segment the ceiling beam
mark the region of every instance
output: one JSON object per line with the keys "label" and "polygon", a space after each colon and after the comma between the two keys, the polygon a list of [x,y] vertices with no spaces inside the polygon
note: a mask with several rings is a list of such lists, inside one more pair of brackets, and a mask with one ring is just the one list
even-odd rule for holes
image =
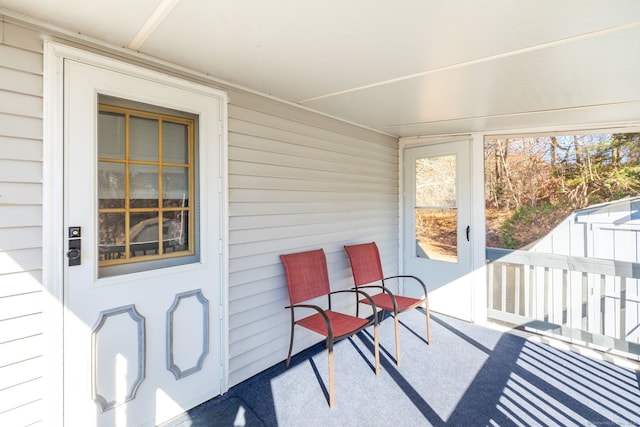
{"label": "ceiling beam", "polygon": [[155,30],[176,6],[181,0],[163,0],[153,13],[126,47],[133,50],[137,50],[142,46]]}

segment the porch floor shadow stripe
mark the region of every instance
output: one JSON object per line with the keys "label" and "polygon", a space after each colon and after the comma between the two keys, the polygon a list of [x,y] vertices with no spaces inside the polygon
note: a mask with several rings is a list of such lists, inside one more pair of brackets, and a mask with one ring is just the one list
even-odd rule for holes
{"label": "porch floor shadow stripe", "polygon": [[[355,336],[339,342],[334,346],[336,408],[329,409],[326,395],[327,373],[327,355],[323,341],[295,355],[288,370],[282,362],[233,387],[225,394],[200,405],[161,427],[255,426],[263,427],[387,426],[391,427],[438,426],[480,426],[543,425],[547,426],[584,425],[640,425],[640,372],[527,339],[521,331],[513,333],[476,325],[432,312],[432,343],[428,346],[423,336],[425,312],[417,309],[402,314],[401,343],[402,365],[398,366],[388,352],[381,351],[381,374],[375,377],[369,362],[373,355],[373,328],[369,327]],[[393,319],[387,318],[379,326],[380,346],[394,347]],[[237,416],[242,407],[244,420]]]}
{"label": "porch floor shadow stripe", "polygon": [[262,421],[249,407],[243,400],[237,397],[225,395],[192,409],[186,414],[166,424],[175,427],[193,427],[197,426],[220,427],[242,426],[251,427],[266,427]]}

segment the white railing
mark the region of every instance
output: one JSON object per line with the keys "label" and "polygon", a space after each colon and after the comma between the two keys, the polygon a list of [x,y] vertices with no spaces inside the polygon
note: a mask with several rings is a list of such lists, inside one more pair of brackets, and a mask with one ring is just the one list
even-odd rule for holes
{"label": "white railing", "polygon": [[640,360],[640,264],[628,262],[524,251],[514,251],[487,247],[488,318],[559,337],[575,342]]}

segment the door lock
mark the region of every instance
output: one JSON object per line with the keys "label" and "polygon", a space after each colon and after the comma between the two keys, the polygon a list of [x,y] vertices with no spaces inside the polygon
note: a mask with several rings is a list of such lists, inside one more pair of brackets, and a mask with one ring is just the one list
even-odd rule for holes
{"label": "door lock", "polygon": [[70,266],[75,266],[81,264],[81,227],[69,227],[68,234],[69,239],[68,244],[68,252],[67,250],[68,264]]}
{"label": "door lock", "polygon": [[69,231],[68,236],[70,239],[73,238],[80,238],[81,236],[81,227],[69,227]]}

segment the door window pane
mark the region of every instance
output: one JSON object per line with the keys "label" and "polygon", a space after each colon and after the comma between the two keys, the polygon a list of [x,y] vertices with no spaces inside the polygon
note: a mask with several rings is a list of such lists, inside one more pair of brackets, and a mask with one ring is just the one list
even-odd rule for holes
{"label": "door window pane", "polygon": [[129,168],[130,190],[130,208],[153,208],[158,207],[158,166],[154,165],[148,165],[130,164]]}
{"label": "door window pane", "polygon": [[184,124],[168,122],[163,122],[163,162],[169,163],[188,164],[188,136],[188,127]]}
{"label": "door window pane", "polygon": [[189,242],[188,231],[189,216],[188,211],[184,210],[177,210],[179,211],[167,212],[163,215],[164,252],[173,252],[185,250],[185,245]]}
{"label": "door window pane", "polygon": [[455,155],[442,156],[416,159],[415,166],[415,227],[416,253],[418,257],[454,263],[458,263],[457,246],[457,236],[458,224],[457,213],[456,184],[457,160]]}
{"label": "door window pane", "polygon": [[158,144],[159,129],[158,120],[136,117],[131,117],[129,125],[130,129],[129,156],[131,160],[148,161],[157,162],[159,145]]}
{"label": "door window pane", "polygon": [[125,163],[103,162],[99,162],[98,170],[99,182],[98,192],[99,204],[99,209],[118,208],[125,208]]}
{"label": "door window pane", "polygon": [[189,181],[188,168],[182,167],[170,167],[168,166],[163,168],[163,207],[185,207],[189,206],[189,196],[188,192],[189,186]]}
{"label": "door window pane", "polygon": [[100,143],[98,147],[98,156],[101,158],[124,159],[125,155],[125,115],[111,112],[101,111],[98,118],[98,139]]}
{"label": "door window pane", "polygon": [[160,233],[158,227],[159,221],[157,213],[131,213],[130,218],[130,227],[129,231],[130,243],[130,250],[131,256],[137,256],[159,254],[159,249],[158,245]]}
{"label": "door window pane", "polygon": [[98,217],[99,227],[99,243],[98,252],[100,261],[125,258],[125,213],[100,213]]}

